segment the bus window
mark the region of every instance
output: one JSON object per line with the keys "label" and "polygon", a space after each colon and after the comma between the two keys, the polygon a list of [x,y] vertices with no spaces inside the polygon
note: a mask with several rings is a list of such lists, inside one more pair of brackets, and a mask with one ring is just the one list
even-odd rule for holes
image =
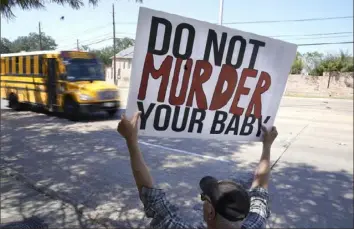
{"label": "bus window", "polygon": [[38,58],[38,72],[39,74],[43,74],[43,58],[44,57],[40,56]]}
{"label": "bus window", "polygon": [[34,64],[34,56],[30,56],[30,74],[34,74],[34,67],[35,69]]}
{"label": "bus window", "polygon": [[19,57],[15,57],[15,74],[19,74]]}
{"label": "bus window", "polygon": [[22,63],[22,68],[23,74],[27,74],[27,56],[23,56]]}
{"label": "bus window", "polygon": [[69,81],[100,80],[105,80],[104,75],[102,64],[98,63],[97,60],[93,59],[71,59],[69,60],[64,62],[66,69],[67,74],[67,78]]}

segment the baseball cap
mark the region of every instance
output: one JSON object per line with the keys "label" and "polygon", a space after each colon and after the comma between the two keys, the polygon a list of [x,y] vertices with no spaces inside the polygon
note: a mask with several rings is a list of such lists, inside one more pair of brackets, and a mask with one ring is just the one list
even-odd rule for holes
{"label": "baseball cap", "polygon": [[250,199],[247,191],[240,185],[236,183],[231,181],[221,180],[220,181],[215,178],[210,176],[206,176],[201,179],[199,184],[203,194],[209,197],[214,208],[217,213],[226,219],[230,221],[238,221],[242,220],[246,217],[249,212],[250,206]]}

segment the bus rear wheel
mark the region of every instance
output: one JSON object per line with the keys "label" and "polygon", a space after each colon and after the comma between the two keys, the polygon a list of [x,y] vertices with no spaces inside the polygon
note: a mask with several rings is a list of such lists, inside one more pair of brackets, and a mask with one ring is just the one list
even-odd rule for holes
{"label": "bus rear wheel", "polygon": [[9,107],[14,110],[17,111],[21,110],[21,103],[18,101],[18,97],[14,94],[10,94],[9,97]]}
{"label": "bus rear wheel", "polygon": [[64,105],[64,114],[66,118],[72,121],[78,121],[80,116],[79,110],[79,106],[73,99],[69,98],[65,100]]}

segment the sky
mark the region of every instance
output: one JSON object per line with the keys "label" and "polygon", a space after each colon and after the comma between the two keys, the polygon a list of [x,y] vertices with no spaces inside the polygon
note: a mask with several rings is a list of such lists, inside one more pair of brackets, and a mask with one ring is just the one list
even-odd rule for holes
{"label": "sky", "polygon": [[[48,3],[45,10],[37,10],[23,11],[17,8],[12,11],[17,17],[9,21],[1,17],[1,36],[13,40],[17,37],[27,35],[31,32],[38,32],[38,25],[41,21],[41,28],[44,33],[54,38],[58,45],[58,49],[76,49],[77,38],[80,45],[87,45],[91,48],[101,48],[112,44],[113,31],[112,26],[112,3],[115,7],[116,37],[128,37],[135,38],[136,26],[140,6],[175,14],[217,24],[219,16],[219,0],[144,0],[143,4],[137,3],[133,0],[101,0],[98,6],[93,7],[87,4],[88,0],[84,0],[87,5],[79,10],[74,10],[67,6]],[[282,20],[353,16],[353,0],[244,0],[224,0],[223,22],[225,26],[266,36],[281,36],[276,38],[294,43],[299,44],[330,42],[353,41],[353,18],[346,19],[296,22],[241,24],[225,24],[231,22]],[[308,46],[299,46],[298,50],[302,53],[316,51],[327,53],[337,53],[341,50],[353,53],[353,44],[336,44],[334,45]],[[324,33],[341,33],[341,34],[314,36],[308,34],[322,34]],[[61,16],[65,16],[65,20],[60,20]]]}

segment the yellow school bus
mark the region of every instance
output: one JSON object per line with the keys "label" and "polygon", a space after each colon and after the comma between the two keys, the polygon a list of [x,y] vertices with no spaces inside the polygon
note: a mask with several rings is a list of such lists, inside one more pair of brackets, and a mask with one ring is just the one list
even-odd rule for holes
{"label": "yellow school bus", "polygon": [[9,100],[9,105],[12,109],[16,110],[20,109],[23,104],[33,104],[42,106],[49,111],[62,112],[70,119],[75,120],[79,118],[81,114],[99,111],[105,111],[112,116],[118,111],[120,103],[119,100],[118,88],[113,84],[106,82],[102,64],[92,53],[76,51],[38,51],[36,52],[25,52],[6,54],[1,54],[1,98]]}

